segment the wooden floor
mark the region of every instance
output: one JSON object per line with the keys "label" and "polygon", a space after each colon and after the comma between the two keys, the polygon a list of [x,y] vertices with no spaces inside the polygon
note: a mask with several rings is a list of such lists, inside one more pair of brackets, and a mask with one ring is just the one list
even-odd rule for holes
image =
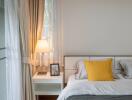
{"label": "wooden floor", "polygon": [[57,100],[57,97],[59,96],[39,96],[39,100]]}

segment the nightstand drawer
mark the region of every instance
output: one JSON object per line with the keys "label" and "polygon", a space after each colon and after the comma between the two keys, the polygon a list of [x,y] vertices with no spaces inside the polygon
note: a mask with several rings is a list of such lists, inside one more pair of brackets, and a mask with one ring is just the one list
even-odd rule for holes
{"label": "nightstand drawer", "polygon": [[63,79],[59,78],[61,79],[35,79],[34,78],[33,83],[63,83]]}
{"label": "nightstand drawer", "polygon": [[53,83],[55,84],[51,83],[39,83],[34,85],[35,94],[38,95],[59,95],[61,91],[62,87],[61,88],[61,84]]}

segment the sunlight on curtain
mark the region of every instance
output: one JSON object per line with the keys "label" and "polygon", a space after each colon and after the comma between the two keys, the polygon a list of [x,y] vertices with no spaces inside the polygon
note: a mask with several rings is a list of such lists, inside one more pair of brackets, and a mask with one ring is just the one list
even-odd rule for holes
{"label": "sunlight on curtain", "polygon": [[62,42],[63,42],[62,38],[62,34],[60,28],[58,19],[59,21],[60,19],[59,20],[60,16],[60,13],[58,11],[59,6],[60,6],[58,2],[60,1],[58,0],[45,0],[45,9],[44,24],[42,37],[43,39],[47,39],[47,40],[49,44],[50,49],[52,50],[50,54],[48,55],[47,53],[46,57],[48,61],[46,62],[53,63],[59,63],[61,66],[63,62],[62,63],[63,51],[63,47]]}

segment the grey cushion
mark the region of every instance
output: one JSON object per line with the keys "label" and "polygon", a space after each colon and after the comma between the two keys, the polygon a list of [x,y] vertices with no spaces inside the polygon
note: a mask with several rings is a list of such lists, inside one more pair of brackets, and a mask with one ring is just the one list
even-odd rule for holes
{"label": "grey cushion", "polygon": [[123,74],[125,75],[125,78],[132,78],[132,60],[127,60],[129,61],[120,61],[121,66],[123,70]]}

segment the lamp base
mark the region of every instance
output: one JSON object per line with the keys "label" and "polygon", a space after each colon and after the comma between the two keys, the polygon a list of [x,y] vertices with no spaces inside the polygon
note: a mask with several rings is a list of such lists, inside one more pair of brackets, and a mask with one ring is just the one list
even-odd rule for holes
{"label": "lamp base", "polygon": [[42,71],[37,73],[39,75],[46,75],[48,73],[46,71]]}
{"label": "lamp base", "polygon": [[37,74],[40,75],[46,75],[47,73],[47,66],[38,66],[37,70]]}

